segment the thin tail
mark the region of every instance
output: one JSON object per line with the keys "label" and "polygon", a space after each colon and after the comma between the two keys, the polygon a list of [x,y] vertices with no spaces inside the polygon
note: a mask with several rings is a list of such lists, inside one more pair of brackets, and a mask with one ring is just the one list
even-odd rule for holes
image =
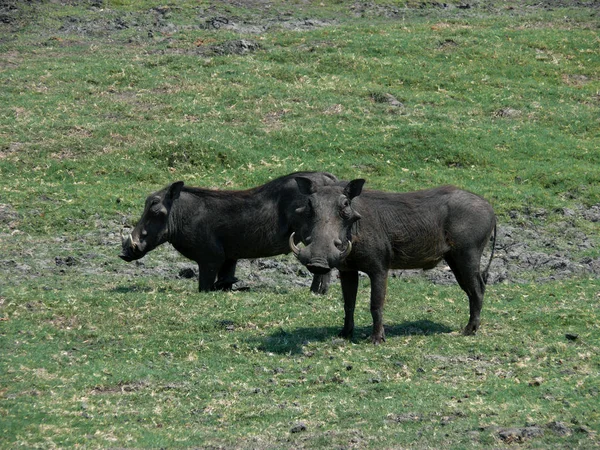
{"label": "thin tail", "polygon": [[494,254],[495,250],[496,239],[497,233],[497,224],[495,221],[494,225],[493,236],[492,244],[491,253],[487,266],[482,274],[482,278],[485,284],[487,284],[489,273],[489,271]]}

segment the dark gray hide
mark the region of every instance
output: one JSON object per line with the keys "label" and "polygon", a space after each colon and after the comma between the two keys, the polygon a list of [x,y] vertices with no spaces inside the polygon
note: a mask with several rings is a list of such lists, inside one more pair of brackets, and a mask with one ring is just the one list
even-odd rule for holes
{"label": "dark gray hide", "polygon": [[[312,273],[323,274],[335,267],[339,269],[345,310],[345,320],[341,336],[351,338],[354,327],[354,313],[358,283],[358,270],[366,273],[371,279],[371,310],[373,321],[372,342],[377,344],[385,340],[382,316],[389,269],[432,269],[443,259],[447,262],[461,287],[469,296],[470,318],[464,331],[466,335],[475,334],[480,324],[480,315],[489,265],[481,273],[480,260],[485,247],[493,233],[495,238],[496,218],[491,205],[480,196],[449,186],[408,193],[390,193],[375,191],[361,191],[365,180],[353,180],[346,185],[318,186],[308,179],[298,178],[299,190],[306,195],[305,204],[297,210],[299,225],[295,236],[290,237],[290,245],[298,258]],[[293,245],[294,239],[302,241],[307,246],[301,249]]]}
{"label": "dark gray hide", "polygon": [[[197,262],[199,269],[199,290],[230,289],[236,281],[235,270],[238,259],[269,257],[290,252],[288,241],[290,235],[294,230],[295,209],[304,201],[294,177],[301,176],[317,186],[336,183],[337,179],[332,174],[317,172],[301,172],[276,179],[264,185],[244,191],[222,191],[188,187],[179,181],[147,197],[142,217],[129,235],[123,237],[121,258],[128,262],[142,258],[147,252],[168,241],[184,256]],[[329,282],[329,275],[316,275],[310,290],[319,293],[326,293]]]}

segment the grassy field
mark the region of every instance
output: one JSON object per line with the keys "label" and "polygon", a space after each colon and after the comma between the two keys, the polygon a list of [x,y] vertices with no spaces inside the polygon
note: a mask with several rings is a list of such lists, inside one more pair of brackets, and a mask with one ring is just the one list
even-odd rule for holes
{"label": "grassy field", "polygon": [[[524,441],[535,447],[591,448],[598,445],[598,301],[597,283],[591,279],[553,284],[496,286],[490,291],[484,312],[485,324],[476,338],[463,338],[458,331],[467,319],[467,306],[462,292],[456,287],[439,288],[424,282],[392,280],[387,311],[387,343],[376,347],[367,342],[371,322],[366,305],[359,309],[357,339],[352,343],[335,337],[343,321],[337,285],[326,298],[309,296],[306,291],[197,294],[192,283],[146,279],[129,284],[119,276],[88,279],[63,276],[44,280],[41,285],[6,289],[8,320],[3,323],[2,427],[4,447],[24,446],[157,447],[348,448],[421,448],[498,446]],[[369,286],[363,285],[360,292],[366,298]],[[574,342],[565,335],[578,334]]]}
{"label": "grassy field", "polygon": [[599,8],[592,2],[470,2],[423,3],[417,2],[175,2],[107,0],[74,2],[7,2],[0,6],[0,426],[0,447],[415,448],[525,447],[530,448],[593,448],[600,445],[600,284],[596,271],[548,282],[498,283],[487,288],[481,331],[473,339],[458,335],[468,318],[467,298],[457,286],[432,284],[422,277],[391,278],[385,315],[387,343],[376,347],[369,344],[368,279],[361,280],[356,337],[351,343],[336,337],[344,319],[339,285],[322,298],[299,286],[276,282],[243,292],[199,294],[195,282],[176,276],[183,259],[162,248],[132,267],[118,259],[120,227],[135,224],[147,194],[179,178],[191,185],[224,189],[248,188],[296,170],[326,170],[346,179],[364,177],[371,188],[404,191],[451,183],[483,195],[495,206],[501,226],[523,227],[569,249],[579,258],[598,262],[600,242],[596,212],[600,206],[600,97]]}

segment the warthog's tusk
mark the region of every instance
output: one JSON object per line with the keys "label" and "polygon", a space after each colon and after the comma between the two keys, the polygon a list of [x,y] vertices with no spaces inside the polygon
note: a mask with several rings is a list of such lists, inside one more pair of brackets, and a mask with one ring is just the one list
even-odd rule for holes
{"label": "warthog's tusk", "polygon": [[125,229],[121,229],[121,237],[123,241],[126,241],[128,239],[132,240],[132,235],[130,231],[127,235],[124,230]]}
{"label": "warthog's tusk", "polygon": [[340,254],[340,259],[344,259],[351,253],[352,249],[352,242],[349,240],[348,240],[346,249]]}
{"label": "warthog's tusk", "polygon": [[133,239],[131,232],[130,233],[126,235],[122,229],[121,233],[122,243],[124,245],[128,242],[133,249],[136,249],[137,247]]}
{"label": "warthog's tusk", "polygon": [[294,238],[295,232],[294,232],[290,235],[289,240],[289,245],[292,251],[296,257],[298,257],[300,252],[300,248],[299,248],[295,245]]}

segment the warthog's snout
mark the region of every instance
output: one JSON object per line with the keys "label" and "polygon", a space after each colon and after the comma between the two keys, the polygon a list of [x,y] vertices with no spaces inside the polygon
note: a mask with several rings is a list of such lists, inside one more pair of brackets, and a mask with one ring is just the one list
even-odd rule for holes
{"label": "warthog's snout", "polygon": [[125,249],[124,248],[118,256],[120,258],[127,262],[131,262],[135,260],[135,258],[131,255],[129,251]]}
{"label": "warthog's snout", "polygon": [[124,235],[122,231],[121,235],[122,241],[122,247],[121,252],[118,256],[122,259],[127,262],[133,261],[142,257],[144,255],[139,251],[139,247],[134,240],[131,233]]}
{"label": "warthog's snout", "polygon": [[345,259],[349,255],[352,250],[352,243],[348,240],[344,249],[339,251],[342,242],[338,239],[334,240],[334,249],[338,249],[332,255],[322,256],[317,256],[311,251],[312,247],[310,245],[301,249],[295,244],[294,239],[295,233],[292,233],[289,239],[289,244],[292,251],[301,263],[304,264],[311,273],[319,275],[327,274],[333,267],[338,267],[339,263]]}
{"label": "warthog's snout", "polygon": [[324,261],[310,261],[312,262],[306,264],[307,269],[312,273],[318,275],[323,275],[329,273],[331,269],[328,264]]}

